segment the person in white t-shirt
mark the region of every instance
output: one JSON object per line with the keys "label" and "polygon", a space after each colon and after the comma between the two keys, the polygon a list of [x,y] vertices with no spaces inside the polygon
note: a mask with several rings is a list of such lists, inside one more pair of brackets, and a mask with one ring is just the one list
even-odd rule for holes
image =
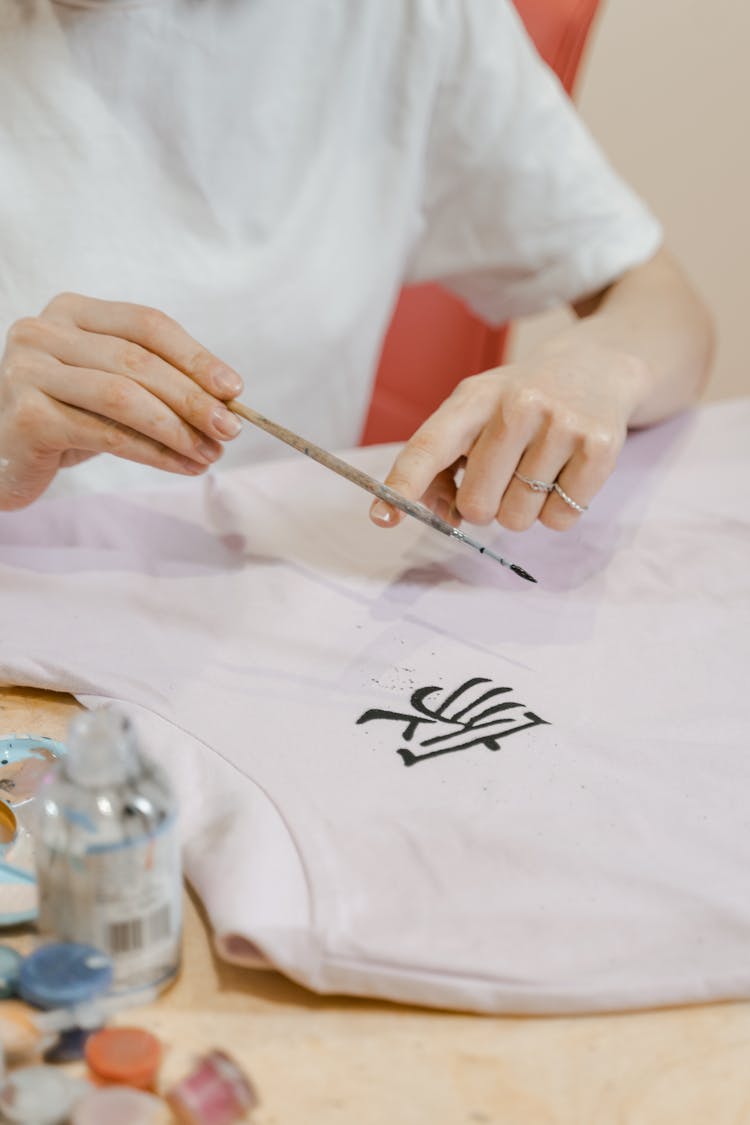
{"label": "person in white t-shirt", "polygon": [[[713,337],[707,312],[663,246],[660,226],[605,161],[528,39],[507,0],[257,0],[242,5],[213,0],[10,0],[0,12],[0,325],[8,335],[0,364],[0,509],[23,508],[44,493],[141,486],[154,468],[197,476],[217,461],[230,464],[277,453],[262,435],[244,433],[224,403],[241,393],[261,411],[329,448],[356,444],[382,339],[401,285],[431,280],[448,286],[493,324],[567,302],[580,318],[527,359],[465,379],[399,453],[387,481],[450,518],[525,530],[537,519],[562,531],[575,523],[612,471],[629,427],[655,422],[695,401],[707,376]],[[399,515],[378,501],[370,512],[376,523],[394,525]]]}

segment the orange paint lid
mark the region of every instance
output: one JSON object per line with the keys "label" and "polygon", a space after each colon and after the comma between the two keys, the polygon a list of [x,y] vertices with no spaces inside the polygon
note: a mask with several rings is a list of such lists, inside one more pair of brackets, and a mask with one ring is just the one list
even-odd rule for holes
{"label": "orange paint lid", "polygon": [[115,1083],[147,1090],[155,1086],[162,1055],[162,1048],[158,1039],[145,1029],[132,1027],[111,1027],[95,1032],[87,1041],[85,1052],[86,1061],[94,1076],[105,1083]]}

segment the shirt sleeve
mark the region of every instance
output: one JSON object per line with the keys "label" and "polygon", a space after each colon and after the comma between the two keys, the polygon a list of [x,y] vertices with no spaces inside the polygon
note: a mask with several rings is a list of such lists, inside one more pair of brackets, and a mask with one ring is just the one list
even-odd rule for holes
{"label": "shirt sleeve", "polygon": [[482,318],[494,324],[587,296],[608,285],[628,269],[651,258],[662,242],[662,228],[644,204],[617,174],[583,124],[553,73],[538,56],[509,0],[454,0],[446,12],[446,51],[443,80],[437,97],[427,152],[419,232],[408,271],[408,282],[439,281],[463,299]]}

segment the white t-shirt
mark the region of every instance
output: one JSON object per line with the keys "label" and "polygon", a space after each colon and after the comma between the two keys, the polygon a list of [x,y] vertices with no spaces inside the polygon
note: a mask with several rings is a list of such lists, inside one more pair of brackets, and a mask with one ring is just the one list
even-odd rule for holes
{"label": "white t-shirt", "polygon": [[[0,5],[0,334],[19,316],[34,315],[60,290],[156,305],[241,372],[255,407],[324,445],[338,448],[357,442],[381,342],[402,282],[432,280],[446,282],[485,318],[499,322],[592,292],[656,252],[660,227],[607,163],[529,43],[511,3],[501,0],[310,0],[295,3],[164,0],[95,3],[10,0]],[[155,481],[155,471],[101,457],[59,475],[55,490]],[[277,455],[274,442],[248,432],[228,449],[224,464]]]}
{"label": "white t-shirt", "polygon": [[[411,520],[389,533],[369,524],[364,493],[303,458],[235,470],[164,493],[64,498],[0,516],[0,681],[73,691],[92,705],[115,698],[135,714],[148,750],[167,765],[180,798],[187,873],[206,904],[223,955],[242,961],[259,948],[273,964],[312,988],[495,1011],[581,1011],[750,996],[749,822],[750,510],[750,401],[718,404],[629,438],[616,473],[574,531],[561,536],[539,525],[520,536],[486,528],[480,536],[538,577],[537,587]],[[382,473],[392,449],[356,450],[358,464]]]}

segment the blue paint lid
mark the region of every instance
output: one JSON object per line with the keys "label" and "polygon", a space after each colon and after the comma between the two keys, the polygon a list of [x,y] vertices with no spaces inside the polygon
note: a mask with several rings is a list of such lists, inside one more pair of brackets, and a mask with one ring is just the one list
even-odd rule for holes
{"label": "blue paint lid", "polygon": [[107,992],[112,984],[113,968],[111,960],[106,954],[92,946],[74,943],[53,943],[41,947],[24,960],[20,971],[18,992],[26,1002],[44,1009],[67,1008],[88,1001]]}
{"label": "blue paint lid", "polygon": [[20,969],[23,959],[19,952],[8,945],[0,945],[0,999],[4,999],[15,995],[17,991]]}

